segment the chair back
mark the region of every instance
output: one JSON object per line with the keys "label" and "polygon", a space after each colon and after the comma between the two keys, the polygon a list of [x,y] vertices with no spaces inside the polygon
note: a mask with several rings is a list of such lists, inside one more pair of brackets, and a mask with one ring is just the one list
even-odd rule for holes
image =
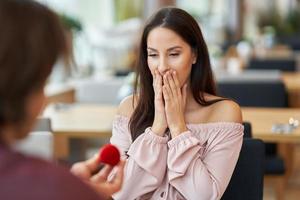
{"label": "chair back", "polygon": [[265,155],[264,148],[265,150],[264,143],[258,139],[244,138],[241,150],[238,161],[228,186],[221,199],[224,200],[263,200],[263,183],[264,171]]}
{"label": "chair back", "polygon": [[244,130],[244,138],[252,138],[252,130],[251,123],[249,122],[243,122]]}
{"label": "chair back", "polygon": [[258,81],[246,81],[232,82],[226,81],[228,82],[218,82],[218,89],[219,95],[225,97],[230,98],[236,101],[240,106],[249,107],[288,107],[288,101],[287,92],[285,87],[282,81],[272,81],[268,82]]}
{"label": "chair back", "polygon": [[295,59],[253,59],[249,61],[248,69],[256,69],[261,70],[259,69],[266,70],[278,70],[282,71],[295,72],[297,67]]}

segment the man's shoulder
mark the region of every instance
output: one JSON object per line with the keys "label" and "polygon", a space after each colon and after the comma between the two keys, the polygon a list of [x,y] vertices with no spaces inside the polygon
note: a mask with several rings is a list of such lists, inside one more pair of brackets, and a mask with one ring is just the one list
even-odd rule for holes
{"label": "man's shoulder", "polygon": [[76,177],[71,174],[68,169],[39,159],[19,154],[12,154],[13,155],[8,161],[7,165],[1,169],[1,177],[0,182],[1,186],[0,191],[0,199],[33,199],[31,200],[40,199],[48,200],[52,199],[56,199],[60,200],[67,199],[77,200],[81,199],[98,200],[102,198],[86,184]]}

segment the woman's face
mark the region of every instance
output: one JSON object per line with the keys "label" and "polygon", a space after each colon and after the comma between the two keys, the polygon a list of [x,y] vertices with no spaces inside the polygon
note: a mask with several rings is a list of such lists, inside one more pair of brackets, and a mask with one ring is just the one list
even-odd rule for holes
{"label": "woman's face", "polygon": [[192,66],[192,64],[196,62],[196,57],[189,44],[184,41],[180,36],[173,31],[169,29],[161,27],[157,27],[150,32],[147,39],[147,51],[148,55],[147,60],[149,68],[152,73],[152,75],[157,68],[161,75],[164,75],[167,71],[171,70],[175,70],[177,72],[179,80],[181,87],[188,81]]}

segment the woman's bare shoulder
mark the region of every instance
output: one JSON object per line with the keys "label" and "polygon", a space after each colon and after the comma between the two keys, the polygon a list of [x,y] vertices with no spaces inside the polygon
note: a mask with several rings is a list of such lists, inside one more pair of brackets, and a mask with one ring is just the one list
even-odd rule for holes
{"label": "woman's bare shoulder", "polygon": [[221,122],[230,122],[241,123],[242,121],[242,116],[240,108],[238,104],[231,100],[225,99],[221,97],[215,96],[216,95],[205,94],[204,97],[207,102],[212,101],[216,101],[216,102],[208,106],[202,106],[197,103],[194,105],[188,115],[186,115],[186,120],[187,118],[188,123],[200,123]]}
{"label": "woman's bare shoulder", "polygon": [[130,118],[134,110],[136,105],[137,105],[137,96],[131,95],[126,97],[121,101],[121,102],[118,108],[117,114],[120,115],[125,116]]}
{"label": "woman's bare shoulder", "polygon": [[[210,106],[210,121],[223,122],[229,122],[242,123],[242,115],[240,107],[237,103],[231,100],[222,100],[215,103]],[[218,99],[220,99],[220,97],[215,98]]]}

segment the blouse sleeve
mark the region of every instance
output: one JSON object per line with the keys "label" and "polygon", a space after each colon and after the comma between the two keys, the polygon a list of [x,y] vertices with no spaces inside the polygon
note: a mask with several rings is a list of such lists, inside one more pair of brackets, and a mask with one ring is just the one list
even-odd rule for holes
{"label": "blouse sleeve", "polygon": [[206,140],[202,140],[195,136],[193,132],[189,131],[185,132],[168,142],[169,150],[167,161],[169,181],[171,185],[187,199],[196,199],[198,198],[210,200],[220,199],[224,192],[229,182],[236,164],[241,148],[243,137],[243,127],[241,124],[233,123],[224,123],[217,126],[206,127],[209,132],[209,136]]}
{"label": "blouse sleeve", "polygon": [[160,137],[153,133],[150,128],[147,128],[144,133],[139,136],[134,142],[132,142],[130,133],[128,127],[128,119],[118,115],[113,124],[113,129],[111,143],[117,146],[121,153],[122,157],[126,159],[124,183],[120,192],[113,195],[114,199],[121,200],[135,199],[155,191],[161,184],[165,175],[167,167],[166,168],[167,158],[167,147],[168,137]]}

